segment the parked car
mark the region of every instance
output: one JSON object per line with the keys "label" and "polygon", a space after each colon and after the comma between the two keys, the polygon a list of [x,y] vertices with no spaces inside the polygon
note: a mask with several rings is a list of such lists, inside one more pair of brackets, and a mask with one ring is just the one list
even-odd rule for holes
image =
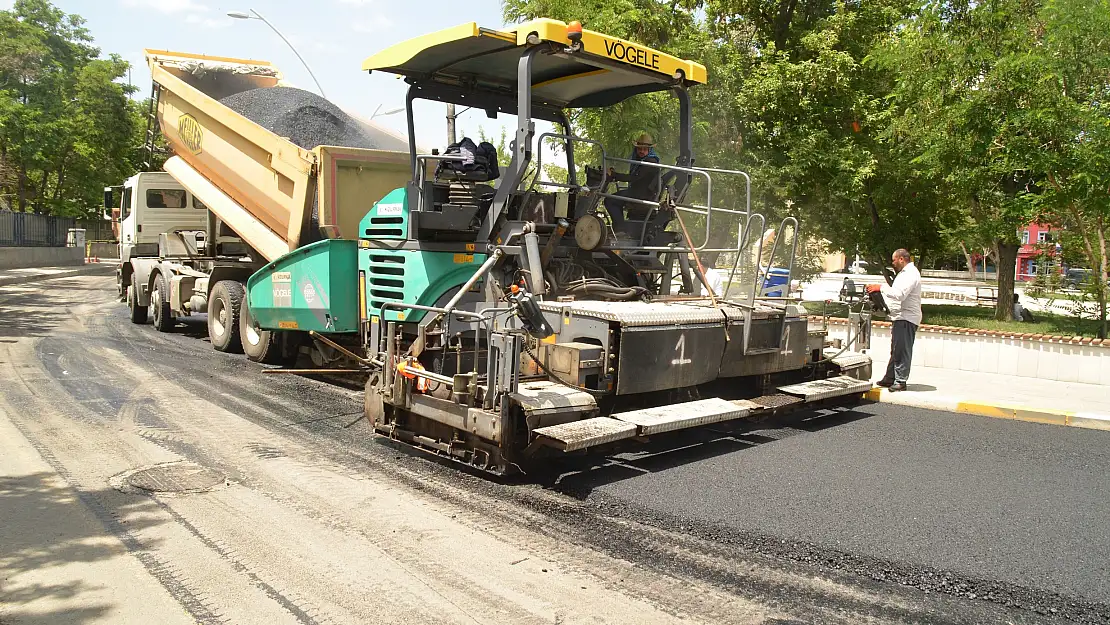
{"label": "parked car", "polygon": [[1074,268],[1070,268],[1065,271],[1062,277],[1062,285],[1064,288],[1079,289],[1087,282],[1092,279],[1092,271],[1088,269]]}

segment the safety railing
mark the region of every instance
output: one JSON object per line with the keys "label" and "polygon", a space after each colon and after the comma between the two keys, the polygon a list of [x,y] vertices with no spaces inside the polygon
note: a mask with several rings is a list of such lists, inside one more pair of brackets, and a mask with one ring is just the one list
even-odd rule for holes
{"label": "safety railing", "polygon": [[[536,173],[530,186],[543,186],[576,190],[589,189],[594,197],[614,199],[625,205],[633,204],[647,207],[651,209],[644,220],[639,245],[612,245],[608,249],[616,250],[671,252],[734,252],[733,248],[708,248],[714,212],[740,216],[746,215],[750,207],[750,178],[746,173],[732,170],[690,167],[638,161],[608,156],[600,142],[577,136],[548,132],[538,136],[541,142],[546,138],[561,139],[566,142],[576,142],[596,146],[600,151],[602,167],[602,178],[596,190],[592,187],[552,181],[543,181],[538,179],[542,171],[543,150],[538,150],[536,162]],[[642,244],[646,235],[648,225],[656,213],[662,206],[661,202],[628,197],[610,193],[604,191],[610,181],[608,177],[608,168],[611,163],[621,163],[651,167],[659,170],[660,181],[670,172],[703,178],[706,183],[706,205],[675,203],[675,209],[705,217],[705,231],[701,244],[692,247],[646,246]],[[744,211],[712,206],[712,173],[732,174],[746,177],[746,207]]]}

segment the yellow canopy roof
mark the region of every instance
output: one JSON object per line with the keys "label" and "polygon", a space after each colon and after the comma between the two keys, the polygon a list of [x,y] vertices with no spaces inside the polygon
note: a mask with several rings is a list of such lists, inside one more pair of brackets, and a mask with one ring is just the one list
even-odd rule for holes
{"label": "yellow canopy roof", "polygon": [[413,84],[439,83],[464,86],[468,89],[508,95],[514,92],[518,62],[531,34],[553,45],[550,52],[535,56],[532,69],[533,100],[562,108],[605,106],[618,102],[638,93],[667,89],[681,80],[686,84],[705,84],[707,71],[703,65],[583,28],[581,52],[567,53],[562,49],[570,44],[565,23],[549,19],[538,19],[505,31],[485,29],[472,22],[425,35],[392,46],[366,59],[361,67],[368,71],[383,71],[404,75]]}

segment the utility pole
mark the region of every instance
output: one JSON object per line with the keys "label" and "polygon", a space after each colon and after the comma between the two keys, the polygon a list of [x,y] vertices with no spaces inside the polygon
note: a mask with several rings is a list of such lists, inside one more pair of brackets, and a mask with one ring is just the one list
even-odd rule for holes
{"label": "utility pole", "polygon": [[448,145],[451,145],[457,142],[456,135],[456,118],[455,105],[452,103],[447,103],[447,113],[446,117],[447,121],[447,125]]}

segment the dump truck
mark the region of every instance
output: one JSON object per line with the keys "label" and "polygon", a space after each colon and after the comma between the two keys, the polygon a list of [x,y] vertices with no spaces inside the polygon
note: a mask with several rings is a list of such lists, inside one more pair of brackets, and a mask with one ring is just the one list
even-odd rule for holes
{"label": "dump truck", "polygon": [[[158,331],[170,331],[178,318],[206,313],[211,344],[220,351],[244,351],[253,360],[266,363],[291,362],[307,348],[318,366],[338,362],[333,349],[299,334],[272,334],[256,326],[244,298],[248,277],[269,262],[314,241],[332,239],[356,243],[359,221],[375,200],[408,180],[408,155],[402,151],[366,149],[347,145],[304,147],[260,125],[224,104],[229,98],[263,89],[287,89],[280,72],[268,62],[156,50],[144,51],[153,79],[147,150],[148,161],[156,149],[155,135],[162,134],[174,155],[164,163],[165,172],[142,172],[125,182],[118,199],[106,188],[105,203],[120,214],[121,233],[117,285],[120,297],[128,303],[132,322],[146,323],[149,317]],[[404,144],[388,136],[380,141],[394,148]],[[361,121],[349,119],[362,133],[372,130]]]}
{"label": "dump truck", "polygon": [[[227,109],[219,99],[230,90],[276,85],[269,63],[151,52],[158,126],[175,153],[164,169],[210,211],[213,237],[224,224],[244,247],[231,255],[208,243],[183,256],[164,246],[158,260],[174,313],[207,310],[213,335],[237,321],[247,355],[265,361],[272,346],[309,346],[323,372],[334,366],[365,376],[366,420],[378,434],[495,474],[524,470],[567,455],[621,450],[681,430],[831,402],[857,402],[870,387],[869,318],[862,312],[853,315],[854,330],[847,344],[833,344],[822,330],[810,330],[806,308],[789,296],[790,279],[800,235],[797,219],[783,218],[769,254],[763,249],[768,220],[750,207],[750,178],[744,172],[697,163],[693,150],[694,118],[688,91],[708,81],[704,66],[570,23],[540,18],[503,31],[468,23],[388,47],[365,60],[362,70],[399,75],[407,82],[408,152],[402,153],[320,146],[306,150]],[[573,110],[615,106],[648,92],[673,95],[678,133],[673,164],[621,158],[571,128]],[[491,147],[466,139],[427,154],[417,149],[412,105],[418,100],[451,103],[514,119],[510,163],[502,170]],[[618,188],[610,172],[628,167],[655,170],[649,196]],[[559,142],[567,179],[543,177],[542,142]],[[719,296],[708,280],[703,254],[723,254],[731,262]],[[713,194],[725,181],[742,190],[735,206]],[[139,279],[135,304],[161,284]],[[714,242],[719,231],[736,234],[725,246]],[[550,122],[555,131],[537,132],[537,121]]]}

